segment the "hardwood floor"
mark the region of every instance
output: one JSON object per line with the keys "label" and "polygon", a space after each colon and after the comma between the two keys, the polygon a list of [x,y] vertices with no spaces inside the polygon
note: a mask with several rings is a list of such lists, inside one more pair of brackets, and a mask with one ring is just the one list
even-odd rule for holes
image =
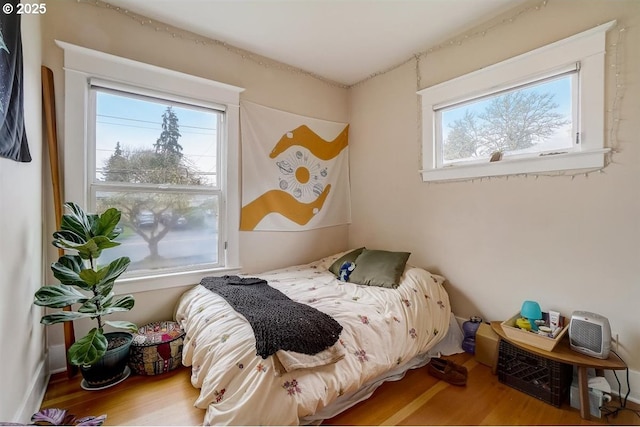
{"label": "hardwood floor", "polygon": [[[629,410],[621,411],[617,417],[608,420],[604,418],[588,421],[581,419],[578,410],[570,407],[568,401],[559,409],[500,383],[489,367],[477,363],[471,355],[461,354],[449,358],[467,367],[469,372],[467,386],[456,387],[431,377],[425,368],[409,371],[402,380],[383,384],[370,398],[333,418],[325,421],[324,425],[599,425],[603,424],[622,425],[640,425],[640,416]],[[80,386],[80,375],[70,380],[61,376],[52,379],[45,396],[43,408],[55,407],[62,408],[79,417],[93,415],[107,414],[106,425],[201,425],[205,412],[192,406],[198,395],[198,391],[190,385],[190,368],[180,368],[169,373],[157,376],[132,376],[122,383],[108,389],[97,391],[85,391]],[[640,406],[629,402],[627,407],[639,411]]]}
{"label": "hardwood floor", "polygon": [[76,375],[72,380],[58,376],[51,380],[43,401],[42,408],[52,407],[66,409],[77,417],[107,414],[105,425],[202,425],[205,411],[196,408],[192,405],[198,396],[198,391],[190,384],[190,368],[183,367],[165,374],[156,376],[145,376],[133,375],[120,384],[104,390],[88,391],[81,388],[81,375]]}

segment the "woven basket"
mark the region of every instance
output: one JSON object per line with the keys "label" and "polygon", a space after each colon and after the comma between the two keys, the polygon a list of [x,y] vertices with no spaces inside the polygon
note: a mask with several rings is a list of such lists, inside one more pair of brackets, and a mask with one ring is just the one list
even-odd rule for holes
{"label": "woven basket", "polygon": [[142,375],[156,375],[171,371],[181,365],[184,332],[178,323],[171,321],[161,321],[152,323],[142,326],[134,336],[130,351],[129,367],[136,373]]}

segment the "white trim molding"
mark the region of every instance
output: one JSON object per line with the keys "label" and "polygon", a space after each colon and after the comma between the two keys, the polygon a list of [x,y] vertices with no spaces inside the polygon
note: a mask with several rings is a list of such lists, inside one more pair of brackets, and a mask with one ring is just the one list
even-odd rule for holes
{"label": "white trim molding", "polygon": [[[476,71],[424,89],[417,92],[421,98],[422,114],[422,168],[420,172],[424,181],[441,181],[467,179],[496,176],[544,173],[570,170],[601,169],[605,164],[605,155],[611,150],[605,146],[605,52],[606,32],[616,24],[615,20],[586,31]],[[443,105],[450,105],[512,88],[570,67],[575,68],[579,62],[578,120],[579,146],[565,153],[549,155],[534,154],[519,156],[494,162],[463,162],[443,165],[438,159],[438,146],[436,110]]]}
{"label": "white trim molding", "polygon": [[[136,61],[56,40],[56,44],[64,50],[65,92],[64,135],[64,176],[66,200],[74,202],[86,208],[90,206],[90,193],[87,166],[93,154],[88,146],[90,125],[88,105],[92,80],[118,88],[129,87],[160,94],[174,100],[189,99],[197,104],[220,106],[225,112],[225,124],[226,142],[222,149],[221,181],[225,188],[225,199],[220,207],[226,213],[226,222],[220,226],[219,237],[225,242],[224,261],[222,267],[205,270],[207,274],[234,271],[240,268],[239,244],[240,202],[239,104],[242,88]],[[116,293],[143,291],[196,284],[204,274],[204,270],[196,271],[175,271],[165,274],[124,278],[118,281]]]}

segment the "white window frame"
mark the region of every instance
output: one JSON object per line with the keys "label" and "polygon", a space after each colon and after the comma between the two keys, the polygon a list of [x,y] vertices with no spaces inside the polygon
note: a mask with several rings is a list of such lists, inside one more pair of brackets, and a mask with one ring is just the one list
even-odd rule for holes
{"label": "white window frame", "polygon": [[75,202],[86,209],[90,208],[90,183],[96,170],[89,169],[93,162],[93,147],[88,142],[94,139],[90,134],[90,84],[92,79],[109,82],[115,86],[134,87],[140,94],[146,91],[166,96],[170,99],[187,99],[201,102],[205,105],[221,105],[225,111],[225,129],[226,139],[221,148],[222,159],[220,177],[224,195],[219,214],[225,217],[224,226],[219,235],[219,239],[224,239],[226,249],[220,254],[222,267],[216,268],[158,273],[119,279],[114,289],[116,293],[140,292],[196,284],[204,277],[213,273],[231,272],[240,270],[239,246],[240,191],[239,186],[239,99],[242,88],[119,57],[56,40],[56,44],[64,50],[65,87],[64,149],[64,180],[65,200]]}
{"label": "white window frame", "polygon": [[[154,192],[158,193],[179,191],[189,194],[205,194],[216,197],[220,204],[222,213],[219,228],[219,236],[225,236],[226,220],[224,205],[226,198],[223,183],[218,181],[215,186],[200,186],[140,183],[136,184],[100,181],[96,180],[95,175],[97,169],[96,154],[97,93],[101,91],[115,95],[135,99],[149,101],[153,100],[161,102],[194,108],[200,108],[221,114],[223,120],[218,127],[218,133],[219,137],[216,143],[216,160],[218,164],[215,170],[220,170],[224,162],[221,152],[226,140],[225,111],[225,106],[214,104],[206,104],[200,100],[194,100],[158,92],[153,92],[129,86],[125,86],[92,78],[89,83],[88,129],[87,140],[88,153],[87,164],[89,183],[89,211],[96,212],[96,193],[102,191]],[[162,273],[160,269],[153,273],[158,275],[181,270],[185,271],[194,269],[194,267],[181,267],[165,268]],[[127,278],[149,275],[149,270],[144,270],[132,272],[130,268],[122,278]],[[218,257],[218,261],[202,268],[222,268],[226,265],[224,257]],[[216,254],[224,254],[225,238],[218,238]]]}
{"label": "white window frame", "polygon": [[[417,92],[421,96],[422,116],[422,167],[420,171],[423,181],[436,181],[459,180],[498,176],[586,169],[598,169],[604,167],[605,155],[611,150],[605,147],[605,52],[606,32],[615,25],[615,20],[597,27],[479,70],[427,88]],[[440,148],[436,139],[436,111],[444,105],[450,105],[494,93],[554,74],[579,63],[578,114],[579,143],[576,148],[565,153],[543,156],[534,153],[529,156],[520,156],[495,162],[465,162],[442,165],[437,161]]]}

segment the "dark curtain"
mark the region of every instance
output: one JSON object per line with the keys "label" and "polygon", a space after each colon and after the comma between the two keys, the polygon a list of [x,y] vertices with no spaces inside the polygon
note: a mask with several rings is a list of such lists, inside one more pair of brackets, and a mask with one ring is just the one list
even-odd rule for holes
{"label": "dark curtain", "polygon": [[23,78],[22,45],[21,41],[20,16],[15,12],[19,0],[4,0],[3,5],[10,4],[14,7],[12,13],[0,12],[0,148],[0,156],[21,162],[31,162],[31,157],[28,146],[24,123]]}

